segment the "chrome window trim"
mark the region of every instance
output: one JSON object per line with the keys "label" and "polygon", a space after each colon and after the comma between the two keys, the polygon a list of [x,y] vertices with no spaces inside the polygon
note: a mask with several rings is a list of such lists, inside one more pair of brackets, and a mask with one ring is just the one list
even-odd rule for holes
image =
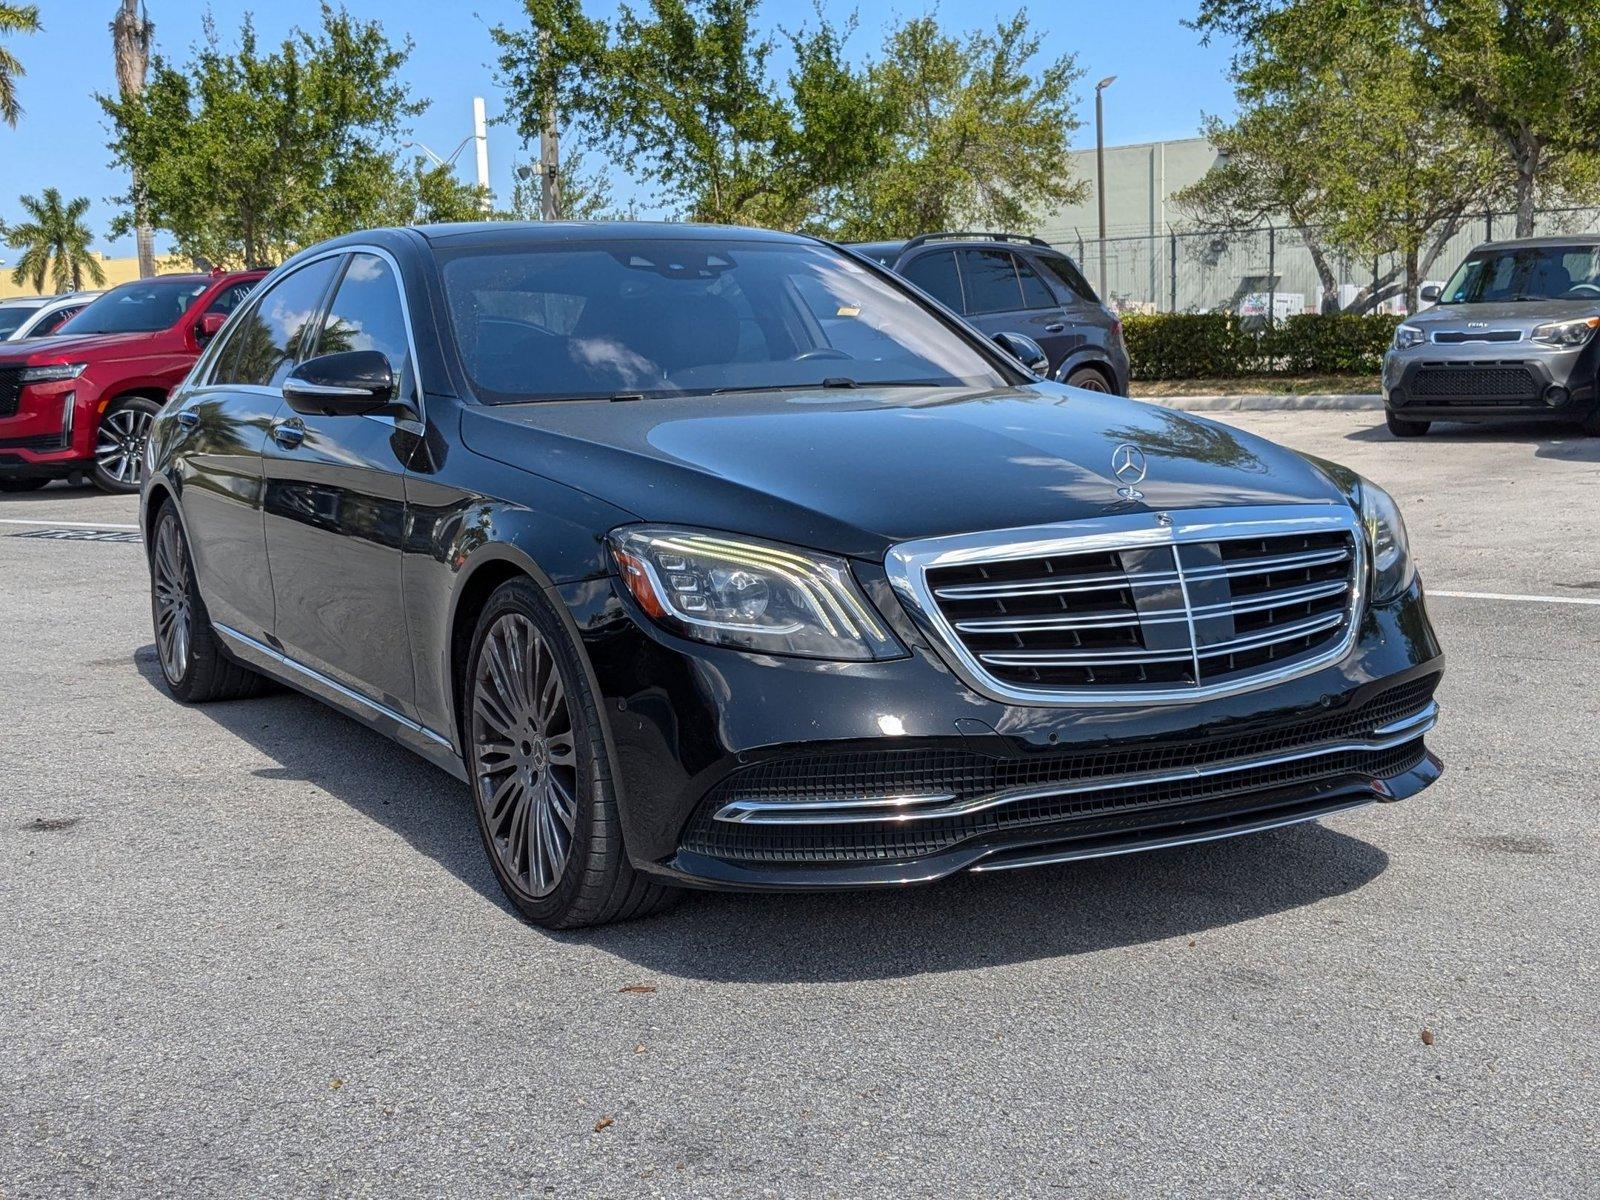
{"label": "chrome window trim", "polygon": [[[1356,509],[1345,503],[1309,503],[1135,513],[1048,525],[911,540],[891,547],[885,559],[885,571],[897,595],[954,673],[979,694],[1001,703],[1042,707],[1177,704],[1253,691],[1314,672],[1345,657],[1354,644],[1368,589],[1367,542]],[[992,677],[966,647],[935,601],[926,577],[935,568],[1047,556],[1175,546],[1179,544],[1302,532],[1343,532],[1352,537],[1353,553],[1351,597],[1345,635],[1333,646],[1313,656],[1241,679],[1199,686],[1147,688],[1113,687],[1023,688]]]}

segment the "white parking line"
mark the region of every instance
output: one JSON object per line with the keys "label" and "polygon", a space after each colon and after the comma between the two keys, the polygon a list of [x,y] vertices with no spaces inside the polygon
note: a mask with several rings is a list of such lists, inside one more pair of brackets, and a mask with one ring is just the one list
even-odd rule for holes
{"label": "white parking line", "polygon": [[54,521],[0,518],[0,524],[50,527],[57,528],[63,527],[134,531],[139,529],[138,524],[117,524],[61,520]]}
{"label": "white parking line", "polygon": [[1499,601],[1594,606],[1600,606],[1600,598],[1567,597],[1441,590],[1429,589],[1426,594],[1429,598],[1436,597],[1478,599]]}

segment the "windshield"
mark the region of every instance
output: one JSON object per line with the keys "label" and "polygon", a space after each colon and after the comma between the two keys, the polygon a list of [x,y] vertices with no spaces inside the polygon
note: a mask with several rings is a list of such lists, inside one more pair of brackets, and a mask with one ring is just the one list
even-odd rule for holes
{"label": "windshield", "polygon": [[1589,246],[1544,246],[1527,248],[1486,251],[1466,258],[1441,292],[1440,304],[1466,304],[1554,299],[1600,300],[1600,248]]}
{"label": "windshield", "polygon": [[4,340],[37,312],[40,306],[30,305],[0,305],[0,340]]}
{"label": "windshield", "polygon": [[463,362],[478,392],[489,402],[703,394],[723,391],[895,385],[1000,387],[1009,382],[982,354],[915,301],[858,263],[822,246],[757,242],[617,238],[509,252],[500,247],[439,252],[450,315]]}
{"label": "windshield", "polygon": [[208,281],[191,279],[133,281],[113,289],[91,303],[57,330],[59,335],[76,335],[133,332],[152,332],[168,328],[177,322],[192,303],[208,286]]}

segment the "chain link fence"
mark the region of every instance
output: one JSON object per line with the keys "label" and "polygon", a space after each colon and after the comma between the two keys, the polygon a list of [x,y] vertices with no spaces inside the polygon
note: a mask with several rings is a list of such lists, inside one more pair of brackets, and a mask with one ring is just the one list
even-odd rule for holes
{"label": "chain link fence", "polygon": [[[1215,231],[1170,230],[1165,233],[1105,238],[1105,280],[1101,287],[1100,241],[1074,230],[1048,229],[1041,236],[1072,256],[1112,306],[1122,312],[1228,312],[1278,320],[1297,313],[1322,311],[1323,283],[1304,235],[1294,228],[1266,226]],[[1404,313],[1404,271],[1397,254],[1365,259],[1328,251],[1324,258],[1334,277],[1333,297],[1339,311]],[[1448,242],[1419,283],[1443,283],[1472,248],[1485,241],[1513,237],[1515,214],[1487,212],[1468,219]],[[1538,211],[1535,221],[1535,235],[1600,232],[1600,208],[1565,208]],[[1377,284],[1378,303],[1371,302]]]}

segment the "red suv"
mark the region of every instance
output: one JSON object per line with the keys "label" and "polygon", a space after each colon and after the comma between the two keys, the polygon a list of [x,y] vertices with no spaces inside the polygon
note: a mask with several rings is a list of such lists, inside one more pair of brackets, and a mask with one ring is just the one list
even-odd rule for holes
{"label": "red suv", "polygon": [[0,491],[30,491],[57,477],[86,473],[105,491],[137,493],[143,478],[145,441],[152,419],[170,392],[186,376],[204,346],[265,271],[227,273],[163,275],[122,285],[105,293],[60,327],[55,337],[0,347]]}

